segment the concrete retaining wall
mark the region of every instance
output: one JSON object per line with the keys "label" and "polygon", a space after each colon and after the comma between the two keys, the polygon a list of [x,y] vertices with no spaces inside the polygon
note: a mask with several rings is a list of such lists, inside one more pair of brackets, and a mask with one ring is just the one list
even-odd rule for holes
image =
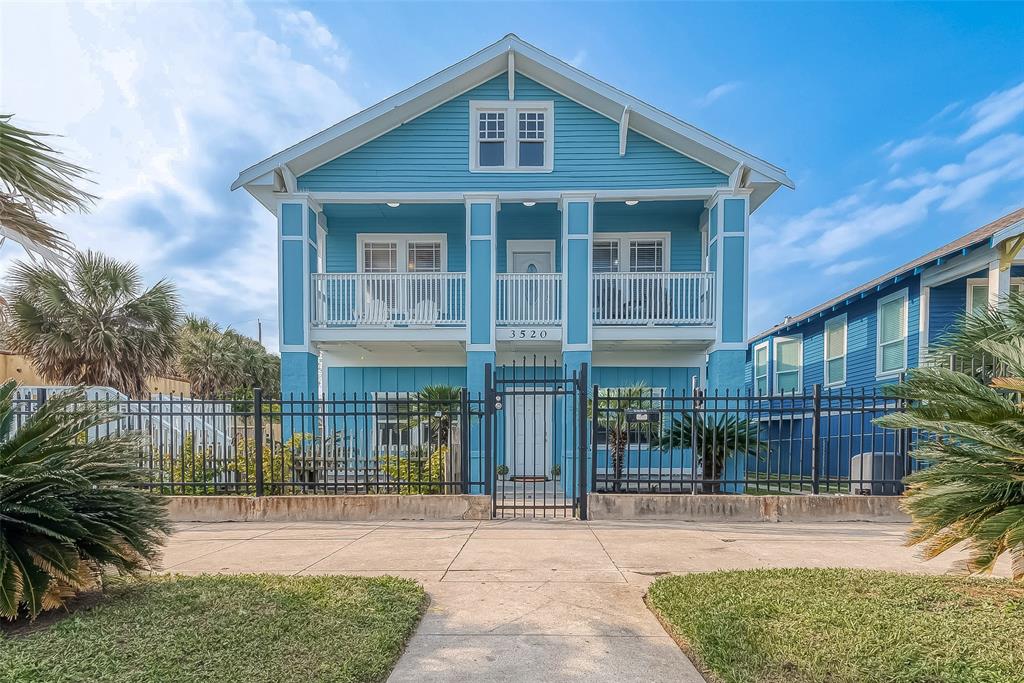
{"label": "concrete retaining wall", "polygon": [[910,518],[899,507],[902,498],[895,496],[839,496],[833,495],[779,496],[629,494],[590,494],[588,500],[588,517],[593,520],[669,520],[707,522],[846,522],[850,521],[909,522]]}
{"label": "concrete retaining wall", "polygon": [[274,496],[257,498],[241,496],[167,496],[168,509],[171,521],[184,522],[268,521],[279,522],[323,521],[376,521],[426,519],[433,520],[490,519],[490,496],[470,495],[306,495],[302,496]]}

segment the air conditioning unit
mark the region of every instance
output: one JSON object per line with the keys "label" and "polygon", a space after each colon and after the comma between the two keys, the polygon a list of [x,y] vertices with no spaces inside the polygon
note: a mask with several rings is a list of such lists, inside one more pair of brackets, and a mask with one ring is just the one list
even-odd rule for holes
{"label": "air conditioning unit", "polygon": [[851,458],[849,471],[850,487],[850,493],[858,495],[891,495],[903,493],[904,487],[901,481],[906,474],[905,463],[905,458],[894,453],[879,453],[869,452],[856,455]]}

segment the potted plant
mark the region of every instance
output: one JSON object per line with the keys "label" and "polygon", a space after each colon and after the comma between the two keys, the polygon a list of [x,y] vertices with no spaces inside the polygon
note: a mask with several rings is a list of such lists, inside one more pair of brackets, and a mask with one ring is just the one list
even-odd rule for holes
{"label": "potted plant", "polygon": [[496,472],[497,476],[504,481],[505,476],[507,476],[509,472],[508,466],[504,464],[497,465]]}
{"label": "potted plant", "polygon": [[551,475],[553,479],[557,479],[561,473],[561,468],[560,464],[554,464],[551,469]]}

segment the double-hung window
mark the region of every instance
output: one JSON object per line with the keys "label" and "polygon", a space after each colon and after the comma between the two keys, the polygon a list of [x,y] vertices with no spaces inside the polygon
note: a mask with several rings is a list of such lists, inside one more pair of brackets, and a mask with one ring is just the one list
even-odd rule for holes
{"label": "double-hung window", "polygon": [[826,321],[824,329],[824,386],[833,387],[843,385],[846,381],[847,329],[847,317],[845,314]]}
{"label": "double-hung window", "polygon": [[907,369],[908,333],[908,290],[902,290],[878,300],[877,309],[877,327],[876,376],[880,378],[897,375]]}
{"label": "double-hung window", "polygon": [[553,169],[553,102],[513,101],[471,101],[470,106],[470,172],[546,172]]}
{"label": "double-hung window", "polygon": [[[989,284],[987,278],[971,278],[967,280],[967,312],[975,315],[984,312],[989,306]],[[1021,293],[1024,282],[1024,278],[1011,278],[1009,292],[1013,295],[1017,295]]]}
{"label": "double-hung window", "polygon": [[666,268],[666,256],[669,246],[669,235],[665,233],[598,233],[593,242],[593,269],[594,273],[607,272],[664,272]]}
{"label": "double-hung window", "polygon": [[789,393],[799,391],[802,385],[802,337],[779,337],[775,339],[774,344],[775,356],[774,360],[775,370],[775,391],[779,393]]}
{"label": "double-hung window", "polygon": [[753,356],[753,366],[755,394],[759,396],[767,395],[769,392],[769,345],[766,340],[754,347]]}

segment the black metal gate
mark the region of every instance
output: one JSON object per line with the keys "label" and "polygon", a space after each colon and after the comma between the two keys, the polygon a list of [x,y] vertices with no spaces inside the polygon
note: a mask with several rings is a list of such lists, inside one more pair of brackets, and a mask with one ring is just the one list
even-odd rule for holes
{"label": "black metal gate", "polygon": [[588,489],[587,398],[587,364],[571,371],[545,359],[539,361],[535,355],[532,360],[486,369],[485,399],[487,415],[484,439],[494,517],[586,517],[586,493]]}

